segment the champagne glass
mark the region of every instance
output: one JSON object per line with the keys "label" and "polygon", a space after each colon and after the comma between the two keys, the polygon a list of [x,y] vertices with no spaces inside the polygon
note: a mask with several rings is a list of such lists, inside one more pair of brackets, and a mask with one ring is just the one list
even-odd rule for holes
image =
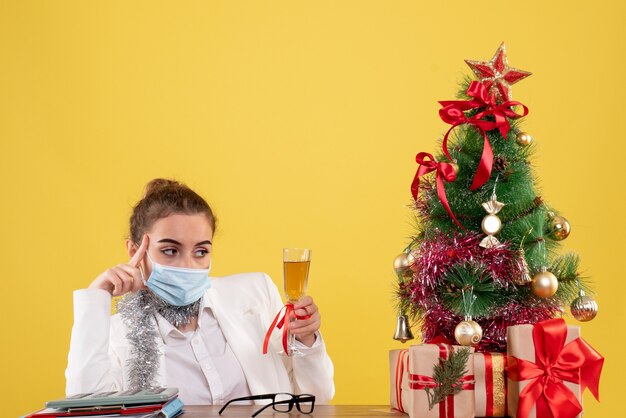
{"label": "champagne glass", "polygon": [[[311,250],[300,248],[283,248],[283,255],[284,279],[284,292],[288,302],[293,304],[305,295],[307,289]],[[288,331],[288,340],[287,353],[281,353],[289,356],[300,356],[304,354],[295,347],[295,336]]]}

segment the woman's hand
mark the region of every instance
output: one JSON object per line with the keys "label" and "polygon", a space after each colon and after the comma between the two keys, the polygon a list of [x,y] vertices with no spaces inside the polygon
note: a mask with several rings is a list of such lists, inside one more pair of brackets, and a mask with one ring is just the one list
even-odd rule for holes
{"label": "woman's hand", "polygon": [[120,296],[129,292],[134,292],[139,290],[145,288],[139,267],[146,253],[149,241],[148,236],[144,234],[140,247],[126,264],[119,264],[106,270],[97,277],[89,286],[90,289],[100,289],[108,291],[113,296]]}
{"label": "woman's hand", "polygon": [[314,302],[312,296],[306,296],[294,303],[295,315],[299,317],[311,316],[307,319],[297,319],[293,318],[289,324],[289,330],[295,337],[298,340],[309,347],[312,346],[316,339],[315,333],[320,329],[321,321],[321,317],[317,306]]}

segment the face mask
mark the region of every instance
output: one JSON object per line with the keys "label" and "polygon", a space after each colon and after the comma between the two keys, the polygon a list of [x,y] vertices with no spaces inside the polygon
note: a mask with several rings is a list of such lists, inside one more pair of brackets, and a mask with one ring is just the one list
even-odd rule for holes
{"label": "face mask", "polygon": [[148,253],[146,253],[152,264],[152,271],[147,280],[144,280],[144,284],[156,295],[168,303],[175,306],[183,306],[188,305],[198,300],[204,295],[205,291],[211,287],[211,282],[208,276],[211,266],[207,269],[197,269],[173,267],[159,264],[153,261]]}

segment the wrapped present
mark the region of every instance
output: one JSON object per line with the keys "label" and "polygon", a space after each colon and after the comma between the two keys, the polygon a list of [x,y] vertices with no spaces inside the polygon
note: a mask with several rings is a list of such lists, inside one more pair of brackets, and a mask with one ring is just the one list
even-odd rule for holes
{"label": "wrapped present", "polygon": [[391,350],[389,354],[390,366],[390,403],[393,408],[409,414],[411,418],[465,418],[474,417],[474,387],[473,364],[471,358],[463,364],[459,379],[451,384],[461,390],[453,395],[445,396],[441,402],[436,402],[442,384],[434,378],[434,370],[437,365],[444,367],[444,362],[449,361],[453,350],[467,349],[471,353],[474,349],[444,344],[423,344],[411,346],[408,350]]}
{"label": "wrapped present", "polygon": [[[390,350],[389,354],[390,370],[390,403],[391,407],[400,411],[401,412],[406,412],[404,408],[408,408],[410,401],[408,387],[408,349],[402,349],[400,350]],[[403,391],[403,385],[405,389]]]}
{"label": "wrapped present", "polygon": [[507,355],[500,353],[474,353],[472,357],[474,365],[475,387],[475,415],[478,417],[505,417],[507,414],[506,405],[507,407],[506,387],[507,389],[506,373]]}
{"label": "wrapped present", "polygon": [[[405,407],[411,418],[467,418],[474,417],[474,386],[473,365],[470,356],[473,349],[471,348],[441,344],[424,344],[411,346],[408,353],[408,378],[409,400]],[[466,361],[461,365],[458,371],[458,380],[451,382],[442,382],[440,377],[454,375],[450,368],[454,361],[460,359],[461,350],[468,350],[469,354]],[[447,394],[449,388],[454,394]],[[447,371],[441,372],[443,367]],[[435,369],[439,368],[440,373]]]}
{"label": "wrapped present", "polygon": [[604,358],[586,342],[579,337],[580,329],[574,326],[567,326],[564,320],[559,318],[540,322],[534,325],[521,325],[509,327],[507,331],[508,359],[507,371],[508,385],[508,413],[514,418],[573,418],[582,416],[581,393],[587,386],[598,400],[599,380]]}

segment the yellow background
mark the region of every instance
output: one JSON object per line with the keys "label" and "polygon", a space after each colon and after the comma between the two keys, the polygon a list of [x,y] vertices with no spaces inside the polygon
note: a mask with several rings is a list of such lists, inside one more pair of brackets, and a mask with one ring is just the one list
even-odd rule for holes
{"label": "yellow background", "polygon": [[574,231],[564,246],[581,254],[583,270],[596,281],[600,315],[582,328],[584,337],[607,357],[602,383],[602,404],[585,397],[586,417],[618,416],[623,389],[626,304],[622,255],[625,229],[623,112],[625,99],[624,2],[523,1],[287,1],[106,1],[0,1],[0,132],[1,220],[2,416],[14,416],[41,407],[45,400],[63,395],[65,365],[72,319],[72,290],[86,286],[105,268],[126,260],[123,241],[131,208],[148,180],[159,175],[183,180],[206,197],[221,221],[214,247],[214,274],[219,275],[245,271],[267,271],[280,286],[282,246],[307,246],[313,249],[310,289],[323,314],[323,332],[336,369],[336,404],[388,404],[388,350],[402,346],[391,339],[395,324],[392,262],[412,233],[409,186],[415,171],[414,155],[420,151],[436,152],[436,140],[447,127],[439,118],[437,100],[452,99],[467,68],[462,59],[490,59],[501,40],[506,41],[510,64],[535,74],[513,87],[514,97],[531,108],[524,124],[539,146],[534,164],[545,199],[569,218]]}

